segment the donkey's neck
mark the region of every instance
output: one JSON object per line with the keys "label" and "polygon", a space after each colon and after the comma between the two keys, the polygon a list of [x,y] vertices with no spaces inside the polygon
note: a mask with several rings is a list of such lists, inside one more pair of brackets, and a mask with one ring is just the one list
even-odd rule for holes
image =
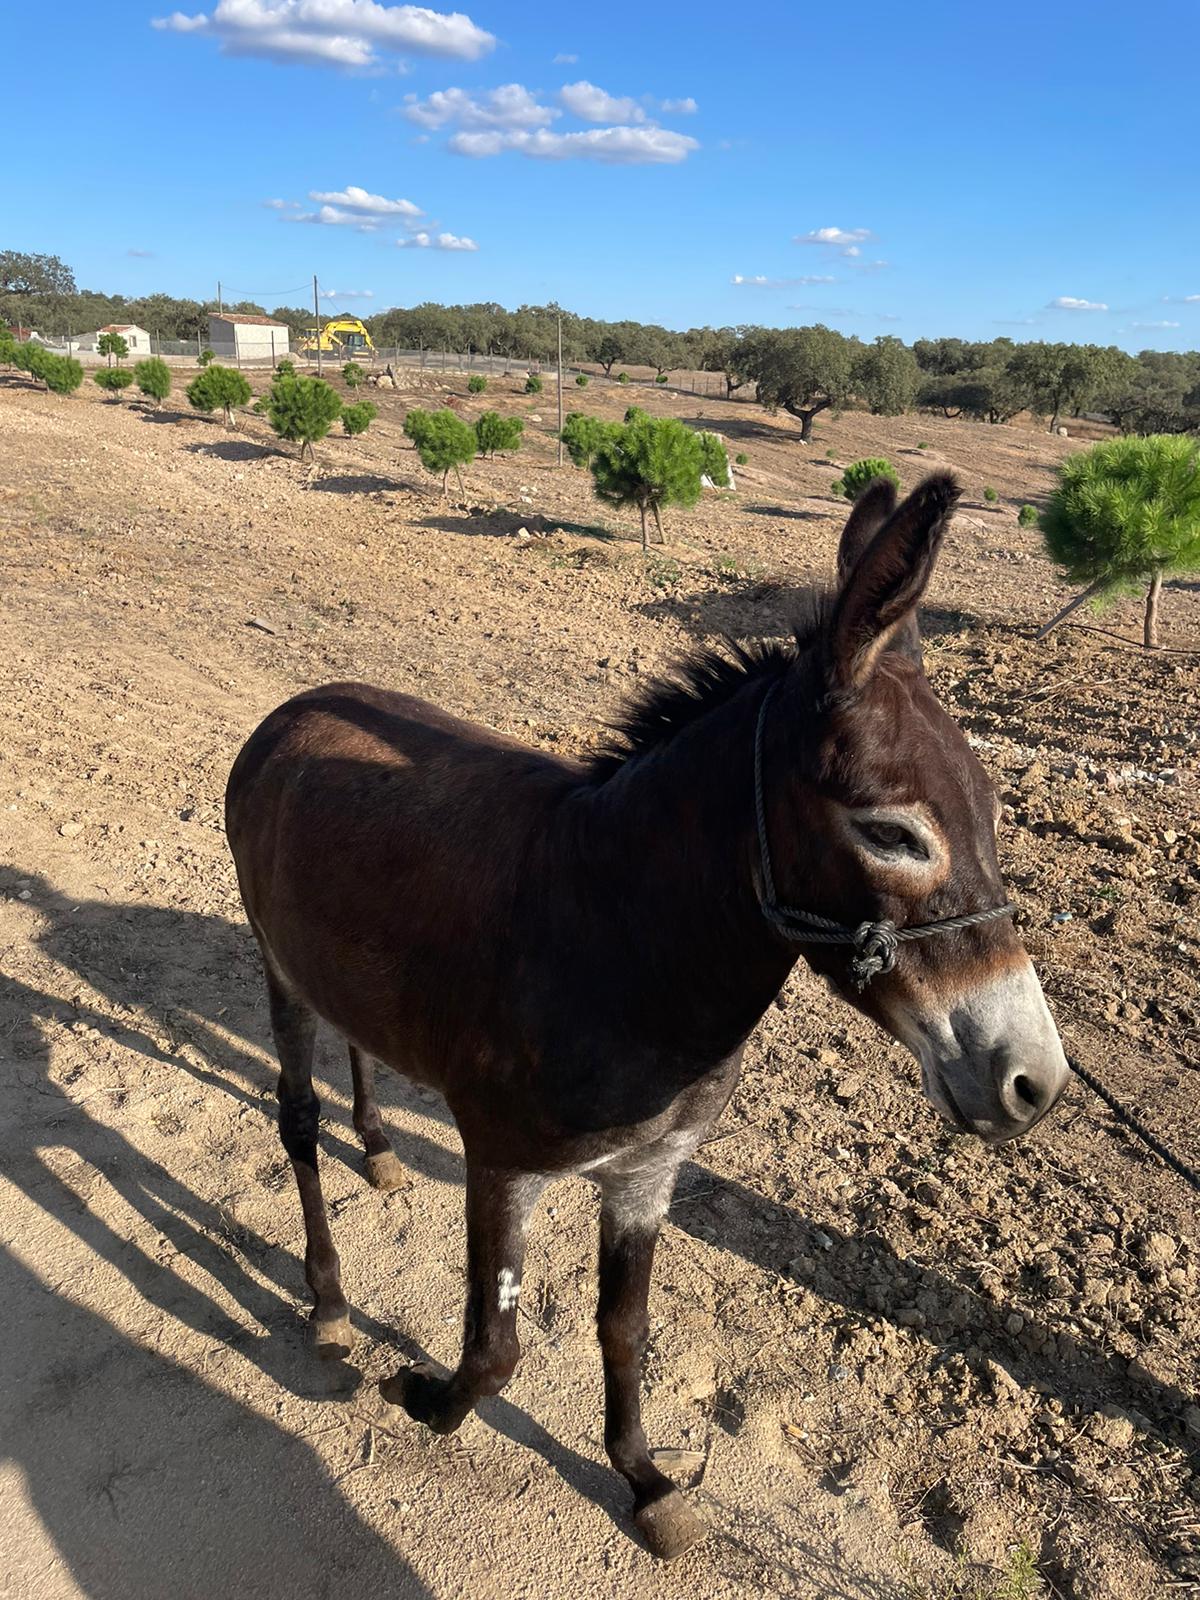
{"label": "donkey's neck", "polygon": [[586,847],[593,872],[602,866],[613,921],[612,934],[625,961],[625,981],[640,1000],[640,1019],[664,1040],[678,1041],[682,1054],[721,1060],[739,1047],[783,985],[795,958],[763,917],[757,887],[753,760],[755,724],[767,681],[749,680],[743,688],[657,747],[637,755],[586,798]]}

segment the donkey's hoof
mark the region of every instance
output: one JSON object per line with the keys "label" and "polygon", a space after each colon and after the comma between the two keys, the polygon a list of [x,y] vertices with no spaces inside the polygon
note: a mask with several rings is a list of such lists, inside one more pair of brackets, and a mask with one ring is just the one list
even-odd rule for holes
{"label": "donkey's hoof", "polygon": [[313,1341],[318,1357],[327,1360],[339,1360],[348,1357],[353,1347],[354,1336],[348,1311],[338,1316],[322,1319],[314,1315],[312,1319]]}
{"label": "donkey's hoof", "polygon": [[401,1162],[390,1149],[375,1155],[367,1155],[365,1163],[365,1171],[367,1180],[372,1187],[383,1192],[393,1191],[404,1186],[407,1180],[407,1175]]}
{"label": "donkey's hoof", "polygon": [[401,1369],[390,1377],[379,1380],[380,1395],[388,1404],[402,1408],[413,1420],[424,1424],[437,1433],[444,1434],[452,1432],[462,1420],[461,1416],[449,1417],[445,1409],[447,1381],[432,1365],[420,1363]]}
{"label": "donkey's hoof", "polygon": [[643,1507],[635,1513],[634,1521],[652,1556],[665,1561],[675,1560],[707,1535],[708,1529],[704,1521],[692,1510],[677,1489]]}

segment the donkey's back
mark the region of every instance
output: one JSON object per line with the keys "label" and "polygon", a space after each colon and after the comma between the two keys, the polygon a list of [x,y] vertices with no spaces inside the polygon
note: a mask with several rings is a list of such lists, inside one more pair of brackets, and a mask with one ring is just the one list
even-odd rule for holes
{"label": "donkey's back", "polygon": [[[437,1041],[412,1035],[438,1026],[430,997],[441,993],[452,967],[459,970],[458,1004],[496,982],[497,941],[484,935],[511,929],[515,899],[530,851],[544,844],[553,813],[579,782],[575,768],[413,697],[355,683],[336,683],[296,696],[267,717],[247,741],[233,766],[226,794],[226,824],[247,914],[273,975],[368,1052],[428,1079]],[[400,1020],[408,1037],[392,1037]]]}

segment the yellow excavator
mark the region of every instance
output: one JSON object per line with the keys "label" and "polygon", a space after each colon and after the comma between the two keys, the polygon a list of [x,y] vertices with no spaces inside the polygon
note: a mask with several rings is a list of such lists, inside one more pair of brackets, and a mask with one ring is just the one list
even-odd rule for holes
{"label": "yellow excavator", "polygon": [[360,319],[344,316],[338,316],[322,322],[319,332],[315,326],[308,329],[306,335],[300,342],[300,351],[315,353],[318,349],[323,353],[347,354],[352,355],[366,351],[374,351],[375,347],[367,329]]}

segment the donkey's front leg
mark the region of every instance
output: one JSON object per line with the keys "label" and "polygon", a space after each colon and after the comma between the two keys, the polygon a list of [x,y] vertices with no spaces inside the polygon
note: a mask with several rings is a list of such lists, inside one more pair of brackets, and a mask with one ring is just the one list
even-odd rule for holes
{"label": "donkey's front leg", "polygon": [[382,1396],[440,1434],[454,1431],[480,1398],[499,1393],[514,1371],[520,1354],[516,1325],[526,1225],[546,1180],[536,1175],[507,1172],[467,1162],[467,1230],[468,1286],[462,1355],[456,1372],[444,1379],[423,1365],[406,1368],[379,1384]]}
{"label": "donkey's front leg", "polygon": [[640,1388],[643,1358],[649,1330],[648,1297],[654,1254],[662,1220],[674,1185],[677,1166],[672,1165],[648,1182],[646,1172],[627,1177],[613,1175],[602,1182],[598,1317],[605,1381],[605,1445],[612,1464],[627,1480],[634,1492],[634,1521],[653,1554],[668,1561],[682,1554],[707,1532],[704,1522],[692,1511],[673,1482],[653,1465],[640,1416]]}

